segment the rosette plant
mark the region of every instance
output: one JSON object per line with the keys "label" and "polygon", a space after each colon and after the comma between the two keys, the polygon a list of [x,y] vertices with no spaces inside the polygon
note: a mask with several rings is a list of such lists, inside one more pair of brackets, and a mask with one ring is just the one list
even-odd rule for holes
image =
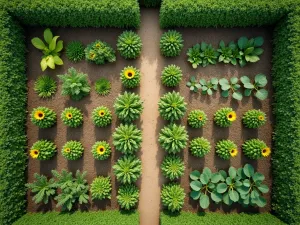
{"label": "rosette plant", "polygon": [[55,125],[56,123],[56,114],[53,110],[46,107],[36,107],[38,108],[34,108],[31,114],[31,122],[40,128],[49,128]]}
{"label": "rosette plant", "polygon": [[98,160],[104,160],[110,157],[111,153],[111,148],[108,142],[104,141],[97,141],[92,147],[92,153],[94,158]]}
{"label": "rosette plant", "polygon": [[268,96],[268,91],[265,89],[264,88],[267,84],[267,80],[266,75],[262,74],[257,74],[255,77],[254,82],[251,82],[250,78],[246,76],[241,77],[241,81],[243,84],[245,89],[244,94],[246,96],[250,96],[253,92],[255,97],[261,100],[265,100]]}
{"label": "rosette plant", "polygon": [[209,95],[210,97],[213,93],[213,92],[218,90],[218,79],[216,78],[211,78],[211,79],[207,81],[204,79],[200,79],[200,87],[202,91],[201,93],[204,95]]}
{"label": "rosette plant", "polygon": [[161,79],[163,84],[168,87],[177,87],[180,82],[182,78],[182,72],[179,66],[173,65],[174,64],[166,66],[162,72]]}
{"label": "rosette plant", "polygon": [[112,191],[111,179],[110,177],[98,176],[100,177],[96,177],[93,181],[90,188],[92,199],[95,200],[111,199],[111,189]]}
{"label": "rosette plant", "polygon": [[134,208],[137,204],[139,199],[139,190],[136,185],[132,184],[125,184],[120,186],[117,195],[117,199],[118,203],[123,210],[130,210]]}
{"label": "rosette plant", "polygon": [[95,90],[100,96],[104,96],[109,94],[111,89],[111,85],[110,81],[105,78],[100,78],[100,79],[96,81],[95,86]]}
{"label": "rosette plant", "polygon": [[243,96],[241,92],[239,92],[240,86],[241,88],[240,84],[238,84],[239,79],[236,77],[231,77],[229,81],[225,78],[220,79],[219,82],[220,85],[222,90],[221,95],[226,98],[232,93],[232,97],[237,100],[240,101],[242,100]]}
{"label": "rosette plant", "polygon": [[136,33],[132,31],[125,31],[118,37],[117,46],[117,50],[119,51],[120,55],[126,59],[134,59],[140,56],[142,48],[142,42],[140,36]]}
{"label": "rosette plant", "polygon": [[181,51],[183,47],[183,40],[182,35],[178,32],[174,30],[169,30],[163,34],[160,40],[160,48],[162,55],[166,56],[167,57],[172,57],[180,55]]}
{"label": "rosette plant", "polygon": [[66,55],[69,60],[76,63],[84,59],[85,55],[84,50],[85,48],[82,42],[78,41],[72,41],[67,45],[66,50]]}
{"label": "rosette plant", "polygon": [[81,126],[83,122],[83,115],[80,109],[73,107],[67,107],[69,108],[65,108],[61,114],[61,118],[64,124],[69,127],[75,128]]}
{"label": "rosette plant", "polygon": [[84,150],[83,146],[82,145],[79,141],[68,141],[63,147],[61,153],[62,151],[62,155],[68,160],[76,160],[82,157]]}
{"label": "rosette plant", "polygon": [[216,151],[217,155],[223,159],[228,160],[231,158],[229,157],[233,157],[237,156],[238,152],[237,146],[233,141],[229,140],[222,140],[218,141],[215,148],[216,148]]}
{"label": "rosette plant", "polygon": [[189,149],[190,149],[192,155],[196,156],[197,157],[203,157],[210,152],[211,148],[210,142],[206,139],[202,137],[200,138],[195,138],[191,140]]}
{"label": "rosette plant", "polygon": [[237,44],[233,42],[230,42],[227,47],[222,39],[219,44],[219,49],[217,50],[220,54],[218,60],[219,62],[223,62],[223,63],[227,64],[231,63],[233,65],[237,65],[237,59],[239,59],[241,58],[239,54],[239,50]]}
{"label": "rosette plant", "polygon": [[243,116],[242,120],[245,127],[250,128],[258,128],[265,124],[266,122],[266,114],[263,112],[259,110],[254,109],[252,110],[248,110]]}
{"label": "rosette plant", "polygon": [[39,97],[44,98],[48,98],[55,94],[57,89],[57,84],[55,80],[49,76],[45,75],[43,75],[38,77],[34,85],[34,89],[36,93],[37,93]]}
{"label": "rosette plant", "polygon": [[235,121],[237,116],[236,115],[235,110],[234,112],[232,108],[224,107],[226,108],[222,108],[217,111],[214,116],[214,120],[217,125],[221,127],[230,127],[234,121]]}
{"label": "rosette plant", "polygon": [[53,141],[45,140],[40,140],[36,142],[35,142],[31,148],[29,152],[30,152],[30,156],[34,159],[43,160],[48,160],[52,158],[53,158],[57,151],[57,148]]}
{"label": "rosette plant", "polygon": [[169,179],[171,180],[175,180],[180,178],[183,175],[185,168],[183,160],[178,156],[176,155],[167,155],[164,159],[161,165],[161,169],[164,176]]}
{"label": "rosette plant", "polygon": [[179,184],[171,184],[173,183],[162,186],[161,195],[162,205],[168,210],[172,212],[180,211],[182,209],[184,202],[185,195],[184,190]]}
{"label": "rosette plant", "polygon": [[189,113],[188,118],[188,125],[192,127],[193,128],[200,128],[204,126],[207,120],[207,117],[204,111],[200,110],[193,110]]}
{"label": "rosette plant", "polygon": [[264,157],[268,157],[271,153],[271,149],[266,145],[266,143],[261,140],[257,139],[252,139],[245,141],[245,142],[242,146],[243,152],[248,158],[253,159],[259,159]]}
{"label": "rosette plant", "polygon": [[98,106],[100,107],[95,108],[92,113],[92,119],[94,124],[99,127],[105,127],[111,124],[112,122],[112,116],[111,112],[107,107],[103,106]]}
{"label": "rosette plant", "polygon": [[121,71],[120,76],[121,81],[124,86],[124,87],[129,88],[134,88],[138,86],[139,86],[141,78],[140,70],[132,66],[127,66]]}

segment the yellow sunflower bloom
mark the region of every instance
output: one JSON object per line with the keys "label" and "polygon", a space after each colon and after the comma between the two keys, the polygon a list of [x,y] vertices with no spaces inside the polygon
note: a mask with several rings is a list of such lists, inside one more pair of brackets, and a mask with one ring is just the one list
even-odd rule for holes
{"label": "yellow sunflower bloom", "polygon": [[98,42],[95,46],[98,48],[102,47],[101,46],[100,42],[99,44]]}
{"label": "yellow sunflower bloom", "polygon": [[202,121],[203,119],[204,118],[200,115],[198,118],[199,121]]}
{"label": "yellow sunflower bloom", "polygon": [[70,148],[66,148],[65,147],[64,152],[68,153],[72,150]]}
{"label": "yellow sunflower bloom", "polygon": [[99,110],[98,114],[101,118],[102,117],[105,115],[105,111],[103,110]]}
{"label": "yellow sunflower bloom", "polygon": [[35,111],[34,116],[35,119],[40,120],[44,119],[45,115],[46,114],[42,111],[40,110],[36,110],[38,111]]}
{"label": "yellow sunflower bloom", "polygon": [[73,113],[68,112],[66,115],[67,120],[68,119],[71,119],[73,117],[72,114]]}
{"label": "yellow sunflower bloom", "polygon": [[261,121],[265,120],[264,116],[260,115],[262,116],[258,116],[258,119]]}
{"label": "yellow sunflower bloom", "polygon": [[94,59],[96,56],[96,54],[92,53],[90,53],[90,59]]}
{"label": "yellow sunflower bloom", "polygon": [[105,152],[105,147],[101,145],[97,147],[97,152],[99,155],[103,155]]}
{"label": "yellow sunflower bloom", "polygon": [[39,154],[39,150],[35,149],[31,149],[33,150],[30,150],[30,156],[34,159],[36,159],[37,158]]}
{"label": "yellow sunflower bloom", "polygon": [[229,151],[231,152],[230,153],[231,157],[233,157],[237,156],[238,152],[238,150],[237,149],[233,149]]}
{"label": "yellow sunflower bloom", "polygon": [[227,114],[227,119],[232,122],[236,120],[236,116],[237,117],[235,112],[233,111]]}
{"label": "yellow sunflower bloom", "polygon": [[130,79],[134,78],[135,75],[135,71],[131,69],[127,69],[124,73],[125,73],[125,77],[128,79]]}
{"label": "yellow sunflower bloom", "polygon": [[271,153],[271,149],[268,147],[264,148],[262,150],[262,156],[264,157],[268,157]]}

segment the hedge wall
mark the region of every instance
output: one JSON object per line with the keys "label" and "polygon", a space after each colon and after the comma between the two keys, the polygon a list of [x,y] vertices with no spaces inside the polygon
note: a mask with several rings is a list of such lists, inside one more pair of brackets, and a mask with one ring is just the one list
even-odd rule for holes
{"label": "hedge wall", "polygon": [[26,120],[26,104],[27,98],[25,64],[25,51],[24,38],[20,26],[14,22],[7,12],[0,11],[0,104],[0,192],[0,224],[10,224],[24,214],[26,206],[25,193],[25,182],[26,154],[25,156],[26,140],[25,126]]}

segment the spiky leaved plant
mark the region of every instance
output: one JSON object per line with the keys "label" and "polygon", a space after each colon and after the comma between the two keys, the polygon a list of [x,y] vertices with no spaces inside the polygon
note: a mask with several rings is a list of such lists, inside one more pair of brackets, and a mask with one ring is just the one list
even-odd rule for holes
{"label": "spiky leaved plant", "polygon": [[92,153],[94,158],[98,160],[104,160],[110,157],[111,153],[111,148],[108,142],[104,141],[98,141],[93,145],[92,149]]}
{"label": "spiky leaved plant", "polygon": [[140,36],[136,33],[132,31],[124,31],[118,38],[117,45],[117,49],[120,53],[120,55],[126,59],[134,59],[138,57],[141,53],[142,47],[142,42]]}
{"label": "spiky leaved plant", "polygon": [[93,42],[86,47],[85,50],[85,55],[86,59],[88,62],[92,62],[96,64],[101,65],[109,62],[114,62],[116,61],[116,57],[114,49],[108,44],[105,42],[99,40],[95,40],[97,41]]}
{"label": "spiky leaved plant", "polygon": [[271,149],[266,145],[266,143],[261,140],[257,139],[252,139],[245,141],[245,142],[242,146],[243,152],[248,158],[253,159],[259,159],[264,157],[268,157],[271,153]]}
{"label": "spiky leaved plant", "polygon": [[200,128],[204,126],[207,120],[207,116],[204,111],[200,110],[193,110],[189,113],[188,118],[188,122],[189,126],[191,126],[193,128]]}
{"label": "spiky leaved plant", "polygon": [[231,126],[234,121],[235,121],[237,116],[236,115],[235,110],[234,112],[232,108],[224,107],[226,108],[222,108],[217,111],[214,116],[214,120],[217,125],[221,127],[227,127]]}
{"label": "spiky leaved plant", "polygon": [[266,114],[263,112],[262,111],[253,109],[254,110],[248,110],[243,116],[242,120],[245,127],[250,128],[258,128],[265,124],[266,120]]}
{"label": "spiky leaved plant", "polygon": [[197,157],[203,157],[210,152],[211,148],[210,142],[206,139],[202,137],[200,138],[195,138],[191,140],[189,149],[190,147],[191,154]]}
{"label": "spiky leaved plant", "polygon": [[233,141],[229,140],[220,140],[216,145],[216,151],[217,155],[223,159],[228,160],[231,158],[229,157],[233,157],[237,156],[238,152],[237,146]]}
{"label": "spiky leaved plant", "polygon": [[185,168],[183,160],[178,156],[176,155],[167,155],[164,159],[161,165],[161,169],[164,176],[169,179],[171,180],[175,180],[180,178],[183,175]]}
{"label": "spiky leaved plant", "polygon": [[44,98],[48,98],[55,94],[57,89],[57,84],[55,80],[49,76],[45,75],[43,75],[38,77],[34,85],[34,89],[36,93],[37,93],[39,97]]}
{"label": "spiky leaved plant", "polygon": [[177,66],[173,64],[166,66],[162,72],[161,79],[163,84],[168,87],[176,87],[180,82],[182,78],[182,72],[179,66]]}
{"label": "spiky leaved plant", "polygon": [[138,86],[139,86],[141,78],[140,70],[132,66],[127,66],[121,71],[120,76],[121,81],[124,86],[124,87],[129,88],[134,88]]}
{"label": "spiky leaved plant", "polygon": [[61,114],[61,118],[64,124],[67,126],[74,128],[79,127],[83,122],[83,115],[80,109],[73,107],[67,107],[69,108],[65,108]]}
{"label": "spiky leaved plant", "polygon": [[64,157],[69,160],[76,160],[82,157],[84,150],[83,146],[82,145],[79,141],[68,141],[63,147],[61,152]]}
{"label": "spiky leaved plant", "polygon": [[169,30],[163,34],[160,40],[160,48],[162,55],[166,56],[167,57],[172,57],[180,55],[181,51],[183,47],[183,40],[182,35],[178,32],[174,30]]}
{"label": "spiky leaved plant", "polygon": [[107,107],[103,106],[98,106],[100,107],[95,108],[92,113],[92,119],[94,124],[99,127],[105,127],[111,124],[112,120],[112,116],[111,112]]}
{"label": "spiky leaved plant", "polygon": [[69,60],[76,63],[84,59],[85,55],[84,50],[85,48],[82,42],[80,41],[72,41],[67,45],[66,50],[66,55]]}
{"label": "spiky leaved plant", "polygon": [[90,188],[92,199],[95,200],[111,199],[111,189],[112,191],[111,179],[110,177],[98,176],[100,177],[96,177],[93,181]]}
{"label": "spiky leaved plant", "polygon": [[46,107],[36,107],[38,108],[34,108],[31,114],[31,122],[40,128],[49,128],[55,125],[56,123],[56,114],[53,110]]}
{"label": "spiky leaved plant", "polygon": [[40,140],[36,142],[35,142],[31,148],[29,152],[30,152],[30,156],[34,159],[43,160],[48,160],[54,157],[54,156],[57,152],[57,148],[53,141],[45,140]]}
{"label": "spiky leaved plant", "polygon": [[135,207],[138,202],[139,198],[139,189],[133,184],[125,184],[120,186],[118,192],[117,197],[118,203],[122,209],[127,210],[129,210]]}
{"label": "spiky leaved plant", "polygon": [[164,185],[161,191],[161,198],[163,206],[167,208],[167,210],[171,211],[172,212],[180,211],[182,209],[184,202],[185,195],[184,190],[179,184],[166,184],[168,185]]}
{"label": "spiky leaved plant", "polygon": [[104,96],[109,94],[111,89],[111,84],[109,80],[105,78],[100,78],[100,79],[96,81],[95,86],[95,90],[100,96]]}

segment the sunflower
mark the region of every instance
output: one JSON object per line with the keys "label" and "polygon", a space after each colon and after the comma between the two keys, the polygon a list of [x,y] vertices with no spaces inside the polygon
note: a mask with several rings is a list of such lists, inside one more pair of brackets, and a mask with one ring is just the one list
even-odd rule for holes
{"label": "sunflower", "polygon": [[264,116],[260,115],[259,117],[258,115],[258,119],[261,121],[263,121],[265,119]]}
{"label": "sunflower", "polygon": [[198,118],[199,121],[202,121],[203,120],[203,116],[201,114]]}
{"label": "sunflower", "polygon": [[66,148],[65,147],[64,152],[68,153],[72,150],[70,148]]}
{"label": "sunflower", "polygon": [[30,156],[34,159],[36,159],[37,158],[39,154],[39,150],[35,149],[31,149],[33,150],[30,150]]}
{"label": "sunflower", "polygon": [[98,114],[101,118],[102,117],[105,115],[105,110],[99,110]]}
{"label": "sunflower", "polygon": [[43,111],[39,110],[37,110],[34,114],[34,118],[38,120],[43,120],[45,116],[45,113]]}
{"label": "sunflower", "polygon": [[90,59],[94,59],[96,56],[96,54],[94,53],[90,53]]}
{"label": "sunflower", "polygon": [[231,149],[230,152],[231,157],[233,157],[237,156],[238,152],[238,150],[236,149]]}
{"label": "sunflower", "polygon": [[72,119],[73,116],[71,112],[67,112],[69,113],[66,113],[66,118],[68,119]]}
{"label": "sunflower", "polygon": [[268,157],[271,153],[271,149],[268,147],[266,147],[262,149],[262,153],[261,151],[263,157]]}
{"label": "sunflower", "polygon": [[227,119],[232,122],[236,120],[236,114],[233,110],[231,113],[230,111],[227,115]]}
{"label": "sunflower", "polygon": [[102,47],[101,46],[100,42],[99,44],[98,42],[95,46],[98,48]]}
{"label": "sunflower", "polygon": [[135,74],[135,71],[131,69],[129,69],[125,70],[124,74],[125,72],[125,76],[127,79],[131,79],[134,78]]}
{"label": "sunflower", "polygon": [[105,147],[101,145],[97,147],[97,152],[99,155],[103,155],[105,152]]}

